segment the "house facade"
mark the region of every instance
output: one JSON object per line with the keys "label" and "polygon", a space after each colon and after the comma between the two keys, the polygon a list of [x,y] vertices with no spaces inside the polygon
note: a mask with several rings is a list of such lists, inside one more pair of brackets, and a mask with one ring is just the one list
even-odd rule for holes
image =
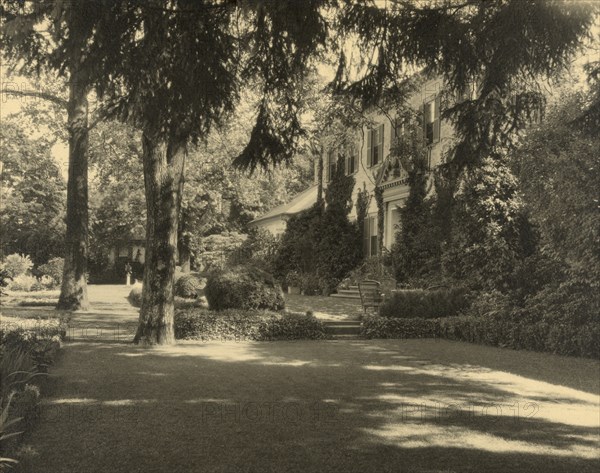
{"label": "house facade", "polygon": [[[353,145],[343,151],[345,173],[354,177],[355,183],[351,200],[356,203],[359,192],[366,189],[370,197],[367,217],[365,223],[363,247],[365,256],[376,256],[378,249],[378,207],[374,196],[376,187],[382,188],[383,200],[384,226],[383,245],[389,250],[394,242],[395,234],[401,224],[400,219],[400,210],[409,194],[408,175],[397,156],[393,156],[390,152],[397,137],[402,134],[402,127],[394,112],[372,110],[368,113],[369,125],[355,132],[356,138]],[[423,136],[427,155],[427,164],[430,170],[441,163],[443,152],[452,136],[451,124],[440,119],[442,82],[440,78],[422,82],[420,89],[409,98],[409,105],[422,113]],[[318,184],[315,179],[314,185],[294,198],[290,203],[278,206],[266,214],[254,220],[251,225],[267,230],[276,235],[285,232],[285,223],[290,216],[307,209],[316,202]],[[323,187],[327,188],[341,152],[337,149],[325,149],[323,157]],[[351,220],[356,219],[356,207],[354,204],[350,216]]]}

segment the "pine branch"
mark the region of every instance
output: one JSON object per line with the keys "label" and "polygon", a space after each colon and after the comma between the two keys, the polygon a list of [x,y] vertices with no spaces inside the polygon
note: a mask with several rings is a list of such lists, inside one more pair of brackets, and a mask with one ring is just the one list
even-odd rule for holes
{"label": "pine branch", "polygon": [[59,97],[49,93],[44,92],[32,91],[23,91],[11,89],[4,89],[3,92],[5,94],[9,94],[18,96],[29,97],[34,97],[49,101],[67,109],[68,103],[67,101]]}

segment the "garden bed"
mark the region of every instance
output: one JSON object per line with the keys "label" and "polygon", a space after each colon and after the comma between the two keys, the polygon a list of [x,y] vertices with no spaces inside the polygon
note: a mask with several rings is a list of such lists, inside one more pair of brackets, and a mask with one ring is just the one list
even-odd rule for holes
{"label": "garden bed", "polygon": [[566,355],[600,359],[600,323],[589,323],[579,326],[570,325],[563,323],[552,324],[545,322],[516,322],[492,316],[482,317],[466,316],[446,317],[433,319],[415,318],[392,318],[376,316],[372,316],[364,318],[361,330],[361,337],[369,339],[380,338],[441,338],[514,349],[520,349]]}
{"label": "garden bed", "polygon": [[66,320],[58,318],[34,318],[1,316],[0,325],[0,377],[2,381],[0,388],[0,401],[3,420],[0,424],[3,456],[3,463],[13,464],[12,457],[18,456],[18,447],[38,420],[40,399],[49,367],[55,362],[60,346],[66,335]]}
{"label": "garden bed", "polygon": [[325,339],[329,337],[322,322],[317,319],[311,314],[285,312],[281,313],[266,311],[256,311],[233,309],[221,311],[213,311],[206,309],[187,309],[177,311],[175,317],[175,335],[177,339],[196,340],[248,340],[265,341],[274,340]]}

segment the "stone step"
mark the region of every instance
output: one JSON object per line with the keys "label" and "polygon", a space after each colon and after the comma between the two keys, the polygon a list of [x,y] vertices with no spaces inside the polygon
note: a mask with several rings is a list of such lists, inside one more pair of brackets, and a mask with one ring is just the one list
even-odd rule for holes
{"label": "stone step", "polygon": [[337,334],[334,336],[334,340],[358,340],[360,339],[358,335],[356,334]]}
{"label": "stone step", "polygon": [[351,299],[360,300],[360,295],[358,294],[341,294],[337,293],[339,294],[331,294],[330,297],[347,299]]}
{"label": "stone step", "polygon": [[361,325],[359,321],[349,320],[351,321],[332,321],[324,322],[325,328],[327,332],[337,337],[339,335],[359,335],[361,330]]}
{"label": "stone step", "polygon": [[339,294],[345,294],[360,295],[360,293],[358,290],[350,289],[338,289],[337,292]]}

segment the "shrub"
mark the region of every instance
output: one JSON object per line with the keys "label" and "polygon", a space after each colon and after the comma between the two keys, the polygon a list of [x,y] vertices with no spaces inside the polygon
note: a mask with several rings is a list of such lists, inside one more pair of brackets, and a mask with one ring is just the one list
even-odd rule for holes
{"label": "shrub", "polygon": [[4,288],[6,288],[9,284],[12,279],[9,274],[5,269],[0,269],[0,296],[5,294]]}
{"label": "shrub", "polygon": [[174,323],[175,337],[179,339],[214,340],[254,340],[258,341],[271,340],[316,339],[322,339],[327,337],[324,325],[311,314],[285,313],[283,314],[265,311],[250,311],[235,309],[219,311],[212,311],[204,309],[187,309],[176,311]]}
{"label": "shrub", "polygon": [[285,306],[285,302],[282,289],[270,274],[256,268],[243,266],[239,266],[228,269],[216,270],[209,274],[205,289],[205,293],[210,308],[214,310],[235,309],[257,309],[282,310]]}
{"label": "shrub", "polygon": [[291,313],[284,313],[281,317],[277,316],[273,316],[269,319],[261,323],[258,330],[258,340],[285,340],[308,339],[315,340],[328,338],[324,325],[310,312],[305,314]]}
{"label": "shrub", "polygon": [[141,307],[142,297],[142,286],[141,284],[139,285],[134,285],[127,298],[128,302],[134,307],[139,308]]}
{"label": "shrub", "polygon": [[43,289],[52,289],[56,287],[57,287],[56,280],[55,281],[52,277],[45,275],[44,275],[39,278],[39,282]]}
{"label": "shrub", "polygon": [[437,336],[437,321],[433,319],[415,318],[394,318],[375,316],[369,316],[364,318],[361,327],[361,336],[368,339],[375,338],[430,338]]}
{"label": "shrub", "polygon": [[26,274],[33,267],[33,263],[28,255],[20,255],[15,253],[7,256],[3,264],[3,269],[7,272],[9,276],[13,278],[22,275]]}
{"label": "shrub", "polygon": [[26,274],[22,274],[18,276],[15,276],[9,284],[8,289],[12,291],[18,291],[29,292],[33,290],[35,286],[38,282],[37,278]]}
{"label": "shrub", "polygon": [[388,298],[384,302],[381,308],[380,315],[384,317],[405,318],[432,318],[454,316],[462,310],[466,308],[468,304],[467,294],[466,290],[459,288],[452,288],[448,289],[436,289],[432,290],[416,289],[407,289],[395,292]]}
{"label": "shrub", "polygon": [[42,276],[46,276],[54,280],[54,286],[59,286],[62,282],[63,271],[64,265],[64,259],[60,257],[56,257],[51,259],[46,263],[38,267],[38,273]]}
{"label": "shrub", "polygon": [[175,281],[174,291],[175,295],[184,298],[196,298],[199,296],[199,292],[204,288],[205,284],[204,282],[194,275],[190,274],[183,274]]}

